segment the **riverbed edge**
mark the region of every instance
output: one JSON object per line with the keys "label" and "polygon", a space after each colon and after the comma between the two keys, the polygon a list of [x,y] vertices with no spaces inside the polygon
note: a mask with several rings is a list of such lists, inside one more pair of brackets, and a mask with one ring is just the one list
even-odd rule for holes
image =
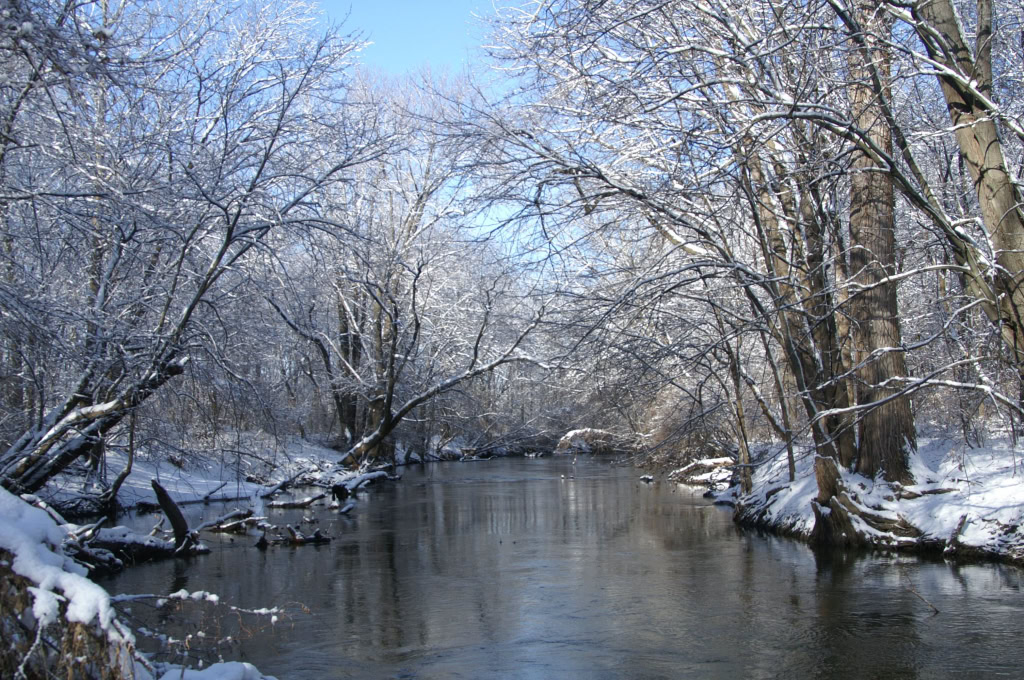
{"label": "riverbed edge", "polygon": [[[741,527],[795,539],[813,545],[831,545],[854,549],[924,555],[959,563],[990,561],[1024,567],[1024,467],[1011,440],[996,440],[984,448],[966,450],[955,440],[938,437],[925,439],[910,462],[916,483],[907,486],[869,478],[844,470],[839,472],[837,497],[820,502],[812,452],[806,451],[797,461],[795,479],[790,483],[786,457],[765,455],[753,471],[751,492],[743,494],[735,483],[726,490],[712,494],[716,503],[732,506],[734,522]],[[833,512],[843,514],[843,522],[834,522]],[[843,535],[834,528],[839,525],[852,535]],[[893,531],[879,530],[880,525]]]}

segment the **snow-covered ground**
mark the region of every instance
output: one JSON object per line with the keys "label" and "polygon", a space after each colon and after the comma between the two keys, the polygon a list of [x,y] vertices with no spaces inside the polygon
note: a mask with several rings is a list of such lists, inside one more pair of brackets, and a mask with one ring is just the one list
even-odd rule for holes
{"label": "snow-covered ground", "polygon": [[[104,676],[132,677],[138,680],[169,680],[173,678],[196,680],[267,680],[252,664],[234,662],[214,664],[204,669],[196,670],[162,664],[151,664],[135,651],[135,640],[133,632],[119,620],[107,592],[87,577],[85,569],[64,554],[62,546],[67,532],[50,513],[17,497],[0,487],[0,548],[11,557],[0,565],[0,571],[9,570],[30,582],[31,608],[22,614],[22,620],[38,632],[72,623],[86,624],[98,640],[105,641],[108,652],[94,669]],[[24,639],[25,655],[44,653],[41,635],[34,640]],[[15,650],[18,641],[7,641]],[[30,666],[26,663],[22,670],[28,672]]]}
{"label": "snow-covered ground", "polygon": [[[232,442],[231,449],[242,448],[247,455],[214,449],[212,454],[191,456],[176,465],[168,461],[172,458],[164,452],[154,455],[139,455],[133,462],[131,473],[119,490],[118,500],[122,507],[130,508],[142,503],[156,504],[157,500],[150,481],[155,480],[179,503],[188,503],[205,499],[242,499],[253,498],[273,485],[301,473],[305,481],[327,481],[336,474],[341,453],[294,436],[279,442],[252,435],[240,443]],[[59,478],[38,495],[56,506],[67,506],[84,491],[95,494],[94,480],[88,480],[80,474],[68,474]],[[122,452],[113,450],[107,453],[106,463],[108,484],[126,466],[127,460]]]}
{"label": "snow-covered ground", "polygon": [[[948,547],[952,541],[961,552],[1024,562],[1024,535],[1020,528],[1024,513],[1024,458],[1008,441],[995,441],[982,448],[968,448],[960,441],[938,438],[922,439],[917,456],[910,462],[916,484],[902,487],[843,471],[843,485],[858,504],[878,516],[895,520],[901,519],[922,533],[915,543]],[[809,537],[816,521],[811,506],[818,493],[813,467],[813,456],[806,453],[798,459],[796,482],[789,483],[784,451],[756,469],[753,493],[743,497],[735,487],[720,496],[719,500],[734,503],[764,527],[803,537]],[[871,542],[881,545],[893,542],[884,536],[868,536]]]}
{"label": "snow-covered ground", "polygon": [[[120,621],[106,591],[87,577],[86,569],[64,553],[63,546],[70,532],[80,528],[62,520],[56,512],[40,508],[0,488],[0,548],[12,557],[0,565],[0,572],[8,570],[28,580],[31,599],[30,619],[35,630],[59,628],[68,623],[85,623],[108,648],[121,676],[147,680],[167,679],[202,680],[258,680],[265,677],[249,663],[216,663],[200,670],[165,664],[152,664],[136,652],[134,633]],[[243,462],[241,455],[233,461],[195,460],[175,466],[162,457],[138,456],[117,497],[124,507],[157,502],[150,481],[156,479],[179,504],[208,498],[237,498],[243,503],[256,498],[273,485],[302,473],[304,481],[339,482],[356,475],[338,470],[339,453],[296,438],[286,442],[284,447],[274,452],[253,447],[254,455]],[[43,505],[73,501],[91,481],[69,474],[39,494]],[[127,460],[113,451],[106,462],[110,479],[116,476]],[[108,533],[126,532],[122,527],[102,530]],[[140,540],[160,540],[147,537]]]}

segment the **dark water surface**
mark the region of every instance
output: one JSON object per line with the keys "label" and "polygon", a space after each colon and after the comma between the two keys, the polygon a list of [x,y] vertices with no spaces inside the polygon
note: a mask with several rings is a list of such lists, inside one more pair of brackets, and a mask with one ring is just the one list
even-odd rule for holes
{"label": "dark water surface", "polygon": [[[320,529],[335,538],[329,545],[256,551],[253,538],[205,540],[214,552],[204,557],[139,566],[103,583],[113,593],[167,593],[182,589],[215,591],[223,603],[249,608],[288,606],[291,613],[270,626],[266,618],[241,617],[247,630],[241,643],[222,648],[225,657],[249,661],[278,678],[731,678],[1024,678],[1022,571],[999,565],[958,566],[906,557],[815,553],[801,543],[738,530],[727,513],[682,487],[667,483],[643,484],[636,469],[612,466],[608,460],[558,458],[439,464],[405,469],[403,481],[368,488],[349,518],[317,508]],[[220,608],[197,607],[183,615],[155,612],[137,603],[132,613],[183,638],[202,614],[205,627],[234,634],[237,617]],[[272,523],[297,522],[300,511],[268,511]]]}

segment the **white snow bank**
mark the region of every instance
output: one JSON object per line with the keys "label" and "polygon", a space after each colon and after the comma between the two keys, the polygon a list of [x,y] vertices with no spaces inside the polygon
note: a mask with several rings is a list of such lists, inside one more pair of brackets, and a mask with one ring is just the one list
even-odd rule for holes
{"label": "white snow bank", "polygon": [[[276,482],[291,479],[302,472],[305,480],[323,480],[333,473],[343,454],[333,449],[296,437],[286,437],[276,442],[258,434],[242,432],[238,436],[239,441],[229,437],[189,454],[176,453],[179,464],[172,463],[170,454],[158,450],[141,453],[134,459],[131,472],[119,490],[118,500],[126,508],[142,503],[157,504],[150,481],[156,479],[178,504],[187,504],[205,500],[254,498]],[[89,485],[79,470],[72,470],[62,479],[62,483],[53,485],[39,494],[54,505],[73,505],[80,495],[79,490]],[[106,452],[106,466],[111,477],[127,466],[128,460],[124,451],[111,447]],[[252,456],[241,455],[243,451],[253,452]],[[266,483],[249,481],[262,478]]]}
{"label": "white snow bank", "polygon": [[[1019,529],[1024,523],[1024,455],[1007,441],[998,441],[984,448],[967,448],[960,442],[938,438],[921,438],[918,452],[909,463],[916,483],[903,488],[846,471],[842,472],[843,486],[856,495],[857,502],[884,516],[899,517],[922,532],[922,540],[950,542],[956,531],[959,545],[1019,560],[1024,559],[1024,533]],[[813,455],[805,454],[798,459],[796,481],[789,483],[785,459],[782,455],[755,469],[753,493],[741,497],[734,487],[718,498],[759,512],[758,524],[807,537],[815,526],[811,502],[818,492],[813,470]]]}
{"label": "white snow bank", "polygon": [[85,577],[86,569],[62,553],[64,532],[46,512],[29,504],[0,487],[0,546],[14,554],[11,570],[37,584],[32,590],[35,601],[33,612],[43,626],[55,621],[59,613],[59,600],[67,600],[66,617],[69,621],[86,624],[96,621],[102,629],[109,632],[114,616],[109,597],[105,590]]}
{"label": "white snow bank", "polygon": [[260,673],[257,668],[248,663],[240,662],[226,662],[216,664],[202,670],[174,668],[159,676],[159,680],[275,680],[270,676],[265,676]]}
{"label": "white snow bank", "polygon": [[[13,572],[36,584],[28,589],[33,595],[32,612],[39,628],[59,623],[60,603],[66,602],[64,617],[69,622],[99,625],[113,644],[135,646],[131,633],[117,620],[110,596],[102,587],[87,578],[85,568],[63,553],[62,544],[67,532],[45,511],[31,505],[0,487],[0,547],[13,555],[8,566]],[[177,666],[161,664],[156,677],[142,663],[136,662],[133,669],[137,680],[259,680],[275,680],[270,676],[263,676],[252,664],[236,662],[219,663],[202,670],[193,670]],[[203,591],[192,593],[181,591],[170,596],[218,602],[217,595]],[[119,534],[117,529],[107,530]]]}

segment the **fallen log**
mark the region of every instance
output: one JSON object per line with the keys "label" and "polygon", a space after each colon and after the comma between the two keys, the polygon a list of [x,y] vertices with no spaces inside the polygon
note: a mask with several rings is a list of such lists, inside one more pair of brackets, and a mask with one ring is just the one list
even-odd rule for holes
{"label": "fallen log", "polygon": [[344,485],[350,493],[357,491],[359,488],[379,479],[396,480],[400,478],[393,477],[383,470],[378,470],[371,472],[365,473],[345,482]]}
{"label": "fallen log", "polygon": [[304,474],[315,471],[311,468],[301,470],[291,477],[276,484],[259,494],[261,498],[266,498],[272,496],[288,487],[295,480]]}
{"label": "fallen log", "polygon": [[288,544],[293,545],[320,544],[330,542],[331,538],[322,534],[320,529],[316,529],[312,535],[308,536],[304,535],[290,525],[286,527],[289,534]]}
{"label": "fallen log", "polygon": [[194,532],[205,531],[209,531],[217,533],[243,533],[248,527],[257,525],[259,521],[266,519],[262,517],[253,517],[253,509],[237,509],[216,519],[205,522],[194,529]]}
{"label": "fallen log", "polygon": [[173,557],[179,554],[172,543],[160,539],[153,536],[145,536],[135,533],[123,526],[118,526],[99,530],[94,538],[88,542],[89,549],[109,552],[124,562],[137,563]]}
{"label": "fallen log", "polygon": [[224,480],[219,486],[214,489],[210,491],[202,497],[202,502],[207,505],[210,502],[213,495],[228,484],[228,482]]}
{"label": "fallen log", "polygon": [[245,534],[251,529],[258,528],[266,522],[267,517],[262,516],[258,517],[247,517],[236,521],[224,523],[224,524],[209,528],[208,530],[215,533],[226,533]]}
{"label": "fallen log", "polygon": [[267,507],[278,509],[285,509],[306,508],[308,507],[317,501],[326,497],[327,493],[322,493],[315,496],[309,497],[296,501],[274,501],[267,504]]}
{"label": "fallen log", "polygon": [[917,499],[925,495],[934,495],[952,493],[958,490],[953,488],[931,488],[919,490],[912,490],[901,487],[897,487],[895,491],[894,498],[900,500],[912,500]]}
{"label": "fallen log", "polygon": [[167,492],[154,478],[151,484],[161,508],[171,524],[174,534],[174,552],[186,552],[195,544],[195,540],[189,529],[185,519],[179,508]]}

